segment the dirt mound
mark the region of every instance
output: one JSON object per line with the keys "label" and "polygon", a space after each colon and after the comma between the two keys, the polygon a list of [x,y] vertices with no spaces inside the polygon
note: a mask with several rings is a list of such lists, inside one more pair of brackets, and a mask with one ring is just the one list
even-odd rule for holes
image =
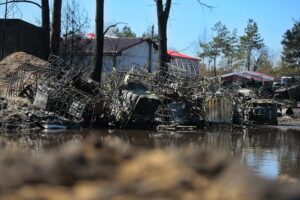
{"label": "dirt mound", "polygon": [[39,58],[32,55],[28,54],[24,52],[16,52],[4,58],[0,63],[0,96],[2,90],[2,94],[3,94],[7,84],[6,81],[7,76],[8,76],[16,71],[15,70],[19,68],[22,64],[30,64],[36,66],[43,66],[47,64],[47,61],[45,61]]}
{"label": "dirt mound", "polygon": [[37,66],[43,65],[47,64],[47,61],[44,60],[29,54],[24,52],[16,52],[12,54],[11,54],[3,59],[0,63],[0,65],[12,65],[12,70],[19,65],[26,63],[28,63]]}
{"label": "dirt mound", "polygon": [[265,199],[300,199],[300,191],[297,184],[280,184],[276,182],[264,180],[255,176],[246,169],[235,162],[217,154],[201,150],[187,148],[179,150],[170,149],[166,151],[156,150],[143,150],[134,152],[98,143],[96,144],[76,145],[68,146],[60,150],[32,156],[16,154],[6,154],[0,157],[0,199],[66,199],[79,199],[83,200],[100,199],[206,199],[210,200]]}

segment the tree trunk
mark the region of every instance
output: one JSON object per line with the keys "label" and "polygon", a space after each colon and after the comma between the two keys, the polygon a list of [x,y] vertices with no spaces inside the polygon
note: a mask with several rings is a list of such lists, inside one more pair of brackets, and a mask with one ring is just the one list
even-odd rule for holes
{"label": "tree trunk", "polygon": [[159,46],[159,68],[160,74],[165,76],[167,74],[168,68],[167,64],[169,56],[168,57],[167,50],[167,24],[169,16],[170,9],[172,0],[166,0],[165,6],[163,5],[163,1],[161,0],[156,0],[157,13],[158,23]]}
{"label": "tree trunk", "polygon": [[160,71],[162,74],[166,74],[168,70],[168,67],[166,63],[168,62],[167,45],[167,30],[166,23],[164,20],[160,20],[159,23],[158,28],[159,26],[159,50],[159,67]]}
{"label": "tree trunk", "polygon": [[2,31],[1,46],[1,61],[4,57],[5,48],[6,34],[6,23],[8,11],[8,0],[6,0],[5,7],[5,11],[4,18],[2,26]]}
{"label": "tree trunk", "polygon": [[217,57],[214,57],[213,62],[214,60],[214,75],[216,78],[217,74],[216,65],[216,61]]}
{"label": "tree trunk", "polygon": [[54,0],[53,8],[52,25],[51,42],[51,53],[55,55],[58,55],[59,51],[60,40],[61,28],[61,16],[62,0]]}
{"label": "tree trunk", "polygon": [[44,45],[45,52],[44,59],[48,59],[49,55],[50,39],[50,19],[49,14],[50,16],[49,5],[49,1],[47,0],[41,0],[42,10],[42,25]]}
{"label": "tree trunk", "polygon": [[92,78],[93,80],[101,83],[102,66],[103,58],[103,52],[104,36],[103,32],[104,18],[104,0],[96,0],[96,41],[94,55],[93,65],[94,69],[92,74]]}
{"label": "tree trunk", "polygon": [[249,48],[247,53],[247,57],[246,66],[248,71],[250,71],[251,59],[251,49]]}

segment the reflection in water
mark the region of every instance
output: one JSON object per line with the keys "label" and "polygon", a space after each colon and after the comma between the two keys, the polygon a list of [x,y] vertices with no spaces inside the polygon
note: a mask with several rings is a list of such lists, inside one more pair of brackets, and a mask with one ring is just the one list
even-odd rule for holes
{"label": "reflection in water", "polygon": [[81,143],[84,141],[101,141],[106,143],[121,144],[125,144],[130,148],[134,149],[139,148],[157,148],[162,149],[171,147],[178,148],[185,146],[205,148],[206,149],[216,150],[237,158],[259,174],[267,177],[274,178],[282,174],[287,174],[294,177],[300,177],[300,130],[295,130],[272,128],[260,128],[237,131],[222,127],[204,130],[194,133],[160,133],[148,131],[126,130],[77,130],[47,133],[43,132],[17,133],[5,133],[0,135],[0,154],[9,151],[19,151],[29,153],[38,154],[53,148],[60,148],[62,144],[73,143]]}

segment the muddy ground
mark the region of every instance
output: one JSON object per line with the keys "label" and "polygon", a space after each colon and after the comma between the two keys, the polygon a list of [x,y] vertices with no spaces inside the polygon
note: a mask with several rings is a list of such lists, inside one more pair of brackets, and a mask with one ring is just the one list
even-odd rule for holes
{"label": "muddy ground", "polygon": [[131,151],[126,145],[118,144],[118,146],[100,143],[85,142],[83,145],[73,144],[46,153],[35,155],[26,155],[16,152],[0,156],[0,199],[12,200],[25,199],[34,199],[53,200],[61,199],[65,200],[120,199],[207,199],[211,200],[258,199],[300,199],[300,188],[297,182],[293,181],[286,177],[281,177],[281,182],[264,180],[257,177],[238,163],[221,155],[194,148],[173,149],[161,150],[147,150]]}

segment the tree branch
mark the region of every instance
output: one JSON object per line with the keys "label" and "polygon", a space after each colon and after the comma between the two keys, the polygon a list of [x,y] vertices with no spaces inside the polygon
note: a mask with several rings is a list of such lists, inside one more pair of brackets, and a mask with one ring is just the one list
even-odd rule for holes
{"label": "tree branch", "polygon": [[166,16],[169,16],[170,8],[171,8],[172,0],[167,0],[166,3],[164,12]]}
{"label": "tree branch", "polygon": [[118,22],[118,23],[108,26],[103,33],[104,36],[109,30],[111,28],[115,27],[120,24],[127,24],[123,22]]}
{"label": "tree branch", "polygon": [[210,9],[211,10],[215,7],[211,5],[209,5],[207,4],[202,2],[201,0],[197,0],[197,1],[200,5]]}
{"label": "tree branch", "polygon": [[162,0],[154,0],[156,3],[157,10],[158,14],[162,14],[163,12],[163,7]]}
{"label": "tree branch", "polygon": [[[41,7],[41,5],[33,1],[27,0],[11,0],[13,1],[8,1],[7,4],[13,3],[30,3],[35,5],[39,7],[40,9]],[[0,6],[4,5],[7,3],[0,3]]]}

